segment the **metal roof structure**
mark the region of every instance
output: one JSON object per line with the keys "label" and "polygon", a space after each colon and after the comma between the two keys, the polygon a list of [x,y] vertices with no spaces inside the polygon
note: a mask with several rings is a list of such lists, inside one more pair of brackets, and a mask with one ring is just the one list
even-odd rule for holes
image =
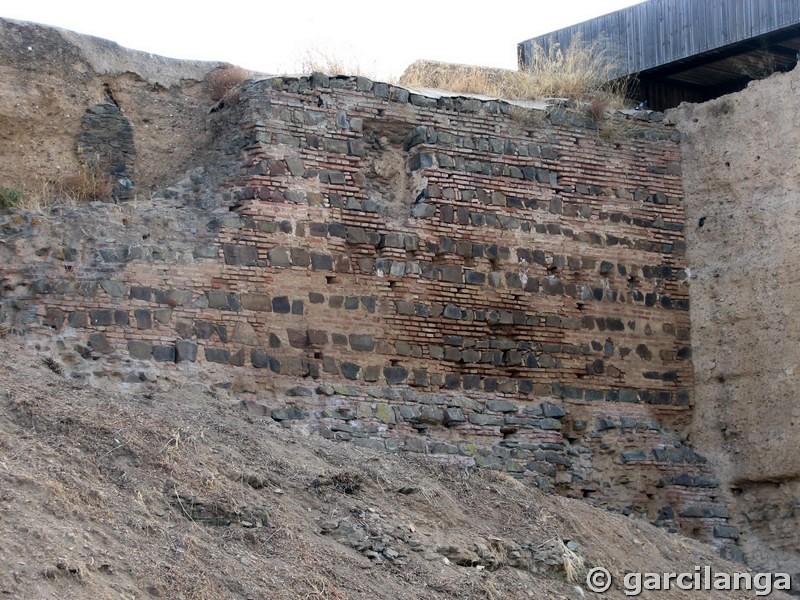
{"label": "metal roof structure", "polygon": [[555,44],[565,49],[577,35],[586,44],[601,42],[617,57],[617,77],[636,76],[638,85],[634,94],[636,100],[647,99],[650,107],[661,110],[677,105],[683,100],[702,101],[741,89],[751,80],[776,71],[790,70],[797,64],[800,47],[800,0],[650,0],[564,29],[521,42],[517,48],[521,68],[529,67],[537,45],[546,52]]}

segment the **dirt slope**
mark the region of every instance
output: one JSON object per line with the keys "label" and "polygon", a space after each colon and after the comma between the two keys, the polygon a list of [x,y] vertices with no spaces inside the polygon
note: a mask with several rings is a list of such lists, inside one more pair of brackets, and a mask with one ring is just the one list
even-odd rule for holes
{"label": "dirt slope", "polygon": [[[0,598],[331,598],[574,598],[594,595],[565,580],[563,542],[577,542],[575,555],[582,557],[587,566],[604,566],[620,577],[624,571],[683,571],[707,564],[732,573],[738,567],[720,562],[712,549],[621,516],[609,514],[576,501],[545,495],[493,471],[468,471],[406,456],[394,456],[336,443],[244,413],[224,385],[213,387],[163,378],[135,388],[93,388],[58,375],[59,364],[42,364],[8,339],[0,342],[0,358],[5,366],[0,377]],[[625,597],[619,581],[607,597]],[[749,596],[719,592],[727,598]]]}

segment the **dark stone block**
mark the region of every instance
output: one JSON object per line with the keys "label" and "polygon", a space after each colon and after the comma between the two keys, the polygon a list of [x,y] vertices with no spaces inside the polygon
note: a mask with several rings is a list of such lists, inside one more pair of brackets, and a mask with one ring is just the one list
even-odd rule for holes
{"label": "dark stone block", "polygon": [[224,310],[236,311],[240,310],[241,306],[239,299],[235,294],[231,294],[224,292],[209,292],[207,293],[209,308],[216,308]]}
{"label": "dark stone block", "polygon": [[486,281],[486,274],[475,271],[469,270],[465,270],[465,281],[467,284],[484,285]]}
{"label": "dark stone block", "polygon": [[146,287],[134,286],[130,288],[130,298],[133,299],[146,301],[150,301],[152,297],[153,293],[152,288]]}
{"label": "dark stone block", "polygon": [[261,369],[262,368],[270,368],[270,357],[265,351],[258,349],[251,349],[251,363],[253,367]]}
{"label": "dark stone block", "polygon": [[64,320],[67,316],[65,312],[59,308],[48,308],[47,312],[42,320],[43,324],[56,329],[60,329],[64,324]]}
{"label": "dark stone block", "polygon": [[333,261],[332,256],[318,253],[311,252],[311,263],[312,269],[317,270],[326,270],[330,271],[333,270]]}
{"label": "dark stone block", "polygon": [[152,327],[153,323],[152,317],[152,313],[148,310],[144,309],[136,309],[134,312],[136,323],[138,329],[148,329]]}
{"label": "dark stone block", "polygon": [[271,415],[272,419],[277,421],[294,420],[301,420],[305,418],[305,414],[297,407],[292,406],[290,407],[280,408],[272,410]]}
{"label": "dark stone block", "polygon": [[458,348],[452,347],[444,347],[444,359],[453,362],[457,362],[461,360],[461,352]]}
{"label": "dark stone block", "polygon": [[127,310],[123,309],[116,309],[114,312],[114,321],[116,325],[125,326],[129,325],[129,314]]}
{"label": "dark stone block", "polygon": [[474,374],[465,374],[462,379],[463,389],[467,390],[480,389],[481,379],[480,375]]}
{"label": "dark stone block", "polygon": [[426,152],[421,152],[412,156],[408,161],[408,169],[412,171],[424,168],[429,168],[433,166],[433,162],[434,154]]}
{"label": "dark stone block", "polygon": [[347,227],[346,232],[346,241],[351,244],[362,244],[366,243],[366,232],[363,228],[357,227]]}
{"label": "dark stone block", "polygon": [[328,335],[326,331],[318,330],[310,330],[307,332],[309,343],[315,346],[323,346],[328,344]]}
{"label": "dark stone block", "polygon": [[462,315],[462,312],[460,308],[452,304],[448,304],[445,308],[443,313],[446,318],[453,319],[460,319]]}
{"label": "dark stone block", "polygon": [[152,353],[153,359],[160,362],[175,362],[176,358],[176,350],[175,346],[153,346]]}
{"label": "dark stone block", "polygon": [[307,250],[300,248],[294,247],[290,249],[291,264],[295,266],[307,267],[310,263],[310,259],[309,254]]}
{"label": "dark stone block", "polygon": [[443,422],[445,426],[449,427],[453,427],[465,422],[467,421],[461,409],[457,407],[451,407],[445,409],[443,413]]}
{"label": "dark stone block", "polygon": [[418,368],[413,370],[413,381],[411,385],[419,387],[426,387],[430,385],[430,378],[428,372],[424,369]]}
{"label": "dark stone block", "polygon": [[688,507],[680,513],[680,517],[687,518],[721,518],[725,519],[729,518],[729,513],[725,506],[709,504],[707,505],[696,505]]}
{"label": "dark stone block", "polygon": [[103,354],[108,354],[112,352],[112,348],[107,339],[105,335],[101,333],[94,333],[89,336],[89,344],[92,348],[93,351]]}
{"label": "dark stone block", "polygon": [[400,384],[405,382],[408,377],[408,371],[405,367],[399,366],[393,366],[389,367],[384,367],[383,374],[388,384]]}
{"label": "dark stone block", "polygon": [[463,268],[459,265],[445,265],[440,268],[441,274],[441,280],[445,282],[456,283],[463,283],[464,279]]}
{"label": "dark stone block", "polygon": [[69,315],[68,322],[68,326],[75,328],[84,328],[88,326],[89,320],[87,314],[84,312],[74,312]]}
{"label": "dark stone block", "polygon": [[498,412],[508,412],[513,413],[517,412],[518,408],[515,404],[509,401],[500,399],[496,399],[494,400],[489,400],[486,405],[487,409],[491,411]]}
{"label": "dark stone block", "polygon": [[291,306],[288,297],[284,296],[277,296],[272,299],[272,308],[273,312],[280,314],[288,314],[291,310]]}
{"label": "dark stone block", "polygon": [[366,334],[349,334],[349,342],[352,349],[356,351],[369,352],[373,351],[375,347],[375,341],[372,335]]}
{"label": "dark stone block", "polygon": [[290,346],[301,349],[308,347],[309,343],[308,332],[305,330],[298,330],[289,328],[291,329],[287,329]]}
{"label": "dark stone block", "polygon": [[204,352],[206,361],[211,362],[223,364],[230,364],[230,351],[226,349],[215,348],[205,347]]}
{"label": "dark stone block", "polygon": [[371,314],[375,312],[376,306],[376,298],[373,296],[362,296],[360,299],[362,305],[367,311],[367,312]]}
{"label": "dark stone block", "polygon": [[358,375],[361,370],[361,366],[355,363],[349,362],[342,362],[340,366],[342,374],[346,379],[351,380],[358,380]]}
{"label": "dark stone block", "polygon": [[313,396],[313,390],[307,387],[298,385],[291,388],[286,391],[286,395],[292,397],[309,397]]}
{"label": "dark stone block", "polygon": [[[110,309],[94,309],[89,311],[89,315],[90,321],[93,326],[109,326],[114,324],[114,311]],[[63,319],[63,312],[62,314],[62,321]]]}
{"label": "dark stone block", "polygon": [[139,360],[148,360],[151,358],[153,345],[149,343],[140,341],[132,340],[127,343],[128,352],[131,358]]}
{"label": "dark stone block", "polygon": [[461,376],[459,373],[447,373],[445,376],[444,387],[447,389],[456,389],[460,388],[462,383]]}
{"label": "dark stone block", "polygon": [[482,414],[483,413],[469,413],[468,418],[469,422],[475,425],[482,426],[501,426],[505,424],[505,420],[502,416]]}
{"label": "dark stone block", "polygon": [[187,340],[181,340],[176,343],[175,350],[175,358],[176,362],[182,362],[184,361],[195,362],[197,355],[197,343]]}
{"label": "dark stone block", "polygon": [[31,284],[31,292],[35,294],[48,294],[53,291],[53,283],[45,279],[38,279]]}
{"label": "dark stone block", "polygon": [[364,370],[363,379],[367,382],[375,382],[379,381],[381,373],[381,369],[379,365],[368,365]]}
{"label": "dark stone block", "polygon": [[248,246],[233,244],[223,244],[223,253],[226,265],[238,265],[255,266],[258,258],[258,254],[257,247],[253,246]]}
{"label": "dark stone block", "polygon": [[443,413],[442,409],[432,406],[425,406],[420,409],[420,413],[418,418],[418,422],[430,425],[441,425],[443,421]]}
{"label": "dark stone block", "polygon": [[536,424],[540,429],[552,431],[559,431],[562,429],[562,425],[560,421],[556,419],[547,418],[537,420]]}
{"label": "dark stone block", "polygon": [[302,300],[293,300],[291,304],[291,314],[298,315],[304,315],[304,304]]}
{"label": "dark stone block", "polygon": [[234,366],[244,366],[245,363],[246,353],[244,348],[240,348],[237,352],[231,354],[230,360],[230,364]]}
{"label": "dark stone block", "polygon": [[285,268],[291,266],[291,262],[289,252],[283,247],[278,246],[269,250],[267,254],[270,266]]}
{"label": "dark stone block", "polygon": [[621,456],[622,462],[627,464],[637,462],[643,462],[647,460],[645,452],[640,450],[631,450],[627,451],[622,451]]}
{"label": "dark stone block", "polygon": [[209,339],[213,335],[215,331],[215,327],[213,323],[207,321],[201,320],[197,320],[193,322],[194,335],[199,339]]}
{"label": "dark stone block", "polygon": [[564,286],[562,281],[552,276],[548,276],[543,279],[542,287],[544,292],[551,295],[562,295],[564,292]]}
{"label": "dark stone block", "polygon": [[739,532],[737,528],[732,526],[715,525],[713,529],[713,534],[715,538],[726,539],[738,540],[740,536]]}
{"label": "dark stone block", "polygon": [[546,403],[541,403],[541,407],[543,416],[550,418],[563,418],[566,414],[566,410],[562,407],[544,402]]}

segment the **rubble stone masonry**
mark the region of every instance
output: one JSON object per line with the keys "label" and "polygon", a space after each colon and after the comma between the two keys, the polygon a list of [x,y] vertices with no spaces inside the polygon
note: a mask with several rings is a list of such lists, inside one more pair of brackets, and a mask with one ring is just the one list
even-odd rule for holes
{"label": "rubble stone masonry", "polygon": [[35,237],[36,224],[4,225],[19,240],[4,277],[3,314],[31,334],[43,334],[81,345],[84,355],[105,364],[127,365],[135,382],[137,365],[152,364],[189,373],[248,373],[265,389],[285,380],[294,382],[280,401],[255,392],[242,401],[251,411],[380,450],[421,452],[459,463],[500,469],[538,485],[629,513],[717,544],[729,556],[737,558],[736,537],[705,460],[686,445],[684,432],[691,418],[693,380],[685,265],[684,214],[678,134],[655,113],[612,114],[596,122],[580,109],[559,102],[539,111],[496,100],[422,94],[360,77],[270,78],[245,84],[237,100],[215,107],[219,164],[228,182],[222,211],[185,210],[185,223],[165,242],[130,224],[124,236],[52,239],[41,253],[20,250]]}

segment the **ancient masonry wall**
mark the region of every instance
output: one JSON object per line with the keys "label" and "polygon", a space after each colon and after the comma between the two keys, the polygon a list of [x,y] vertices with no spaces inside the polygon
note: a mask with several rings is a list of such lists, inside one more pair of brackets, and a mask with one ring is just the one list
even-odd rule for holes
{"label": "ancient masonry wall", "polygon": [[90,249],[50,246],[18,266],[3,302],[21,314],[35,315],[27,330],[82,341],[84,354],[110,364],[149,362],[197,373],[224,369],[250,373],[266,388],[287,377],[303,379],[281,403],[248,396],[246,407],[279,420],[304,423],[327,436],[391,451],[423,452],[456,461],[501,469],[542,486],[642,517],[712,542],[736,556],[735,537],[704,460],[686,445],[683,433],[692,415],[692,377],[680,159],[676,132],[654,113],[607,117],[598,124],[579,110],[557,104],[546,111],[525,109],[498,101],[459,97],[431,97],[360,78],[318,76],[249,82],[232,106],[220,106],[215,118],[229,122],[218,144],[232,175],[230,211],[172,237],[176,252],[153,249],[145,231],[137,244],[106,241]]}

